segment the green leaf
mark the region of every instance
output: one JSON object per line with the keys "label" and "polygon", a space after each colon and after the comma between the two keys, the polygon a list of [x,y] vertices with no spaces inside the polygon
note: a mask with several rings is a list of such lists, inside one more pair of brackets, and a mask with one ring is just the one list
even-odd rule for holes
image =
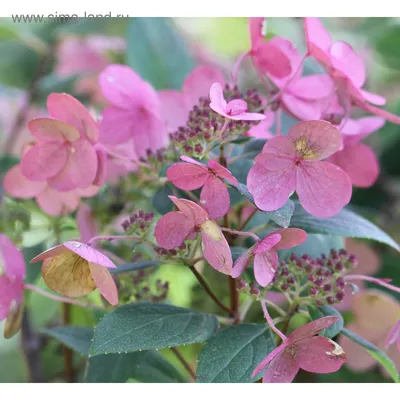
{"label": "green leaf", "polygon": [[13,26],[6,24],[2,23],[1,25],[0,23],[0,40],[10,40],[19,38],[18,31],[15,26]]}
{"label": "green leaf", "polygon": [[88,355],[92,337],[93,337],[93,329],[90,327],[69,326],[67,327],[49,328],[43,330],[44,333],[56,339],[62,343],[69,348],[85,356]]}
{"label": "green leaf", "polygon": [[117,269],[110,269],[110,273],[113,275],[118,275],[116,274],[130,272],[147,268],[159,265],[162,262],[158,260],[149,260],[147,261],[142,261],[131,263],[123,264],[119,265]]}
{"label": "green leaf", "polygon": [[[289,226],[295,207],[293,201],[289,199],[285,205],[279,209],[275,211],[270,212],[266,212],[261,210],[260,211],[270,219],[280,226],[286,228]],[[252,204],[256,206],[253,197],[249,191],[246,185],[241,183],[235,184],[226,181],[227,184],[236,190],[248,199]]]}
{"label": "green leaf", "polygon": [[276,347],[275,341],[266,324],[242,324],[240,325],[234,325],[224,329],[214,335],[203,348],[199,356],[196,379],[198,383],[249,383],[258,379],[260,377],[251,378],[252,373],[258,364]]}
{"label": "green leaf", "polygon": [[154,351],[143,351],[141,352],[135,352],[127,354],[117,354],[103,355],[89,358],[86,377],[86,382],[93,383],[124,383],[130,379],[134,379],[138,382],[149,383],[173,383],[186,382],[180,373],[161,355]]}
{"label": "green leaf", "polygon": [[248,158],[253,159],[259,154],[260,154],[264,146],[267,141],[266,139],[253,139],[247,143],[246,144],[243,149],[242,156]]}
{"label": "green leaf", "polygon": [[10,154],[5,154],[1,156],[0,157],[0,175],[4,174],[5,173],[11,169],[11,168],[17,164],[18,164],[19,160],[18,158]]}
{"label": "green leaf", "polygon": [[55,74],[46,75],[46,76],[39,80],[38,85],[38,94],[41,99],[45,100],[50,93],[55,92],[64,92],[69,93],[73,92],[74,86],[76,82],[78,77],[77,75],[64,77],[61,77]]}
{"label": "green leaf", "polygon": [[318,218],[307,213],[301,206],[299,202],[295,201],[295,210],[291,220],[290,226],[303,229],[308,233],[317,233],[334,236],[351,237],[370,239],[384,243],[400,251],[400,246],[387,234],[374,224],[363,217],[347,209],[342,209],[336,216],[329,218]]}
{"label": "green leaf", "polygon": [[167,197],[173,195],[173,189],[171,184],[170,183],[166,183],[165,185],[158,189],[154,195],[152,202],[152,205],[156,211],[162,215],[166,214],[168,212],[172,211],[174,207],[174,203]]}
{"label": "green leaf", "polygon": [[194,62],[181,35],[176,30],[170,18],[130,18],[127,31],[127,63],[145,80],[151,83],[157,90],[162,89],[181,89],[184,79],[192,70],[194,66]]}
{"label": "green leaf", "polygon": [[328,316],[336,316],[340,319],[332,325],[327,329],[321,332],[319,336],[324,336],[330,338],[337,336],[343,329],[344,323],[343,318],[340,312],[333,308],[329,306],[317,307],[309,305],[308,308],[309,313],[312,320],[316,320]]}
{"label": "green leaf", "polygon": [[95,328],[93,341],[90,351],[90,356],[110,353],[131,352],[143,350],[164,348],[206,341],[214,333],[218,326],[217,318],[213,315],[185,308],[177,307],[165,304],[137,303],[124,305],[107,314],[104,318]]}
{"label": "green leaf", "polygon": [[379,349],[373,344],[368,341],[357,334],[345,328],[341,332],[342,334],[354,342],[365,348],[368,353],[383,366],[392,378],[395,383],[400,383],[400,377],[395,364],[386,354]]}

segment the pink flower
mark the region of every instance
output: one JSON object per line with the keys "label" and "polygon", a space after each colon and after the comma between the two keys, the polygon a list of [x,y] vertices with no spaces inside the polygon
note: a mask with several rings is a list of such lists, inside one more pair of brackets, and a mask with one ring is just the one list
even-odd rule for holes
{"label": "pink flower", "polygon": [[266,368],[263,378],[263,383],[291,383],[300,369],[314,373],[331,373],[339,370],[346,360],[346,355],[340,346],[331,340],[325,337],[315,335],[329,327],[337,321],[339,317],[323,317],[323,318],[313,321],[294,330],[281,345],[274,350],[257,366],[252,375],[253,377]]}
{"label": "pink flower", "polygon": [[244,100],[240,99],[235,99],[227,103],[224,98],[223,93],[222,87],[220,83],[216,82],[211,86],[210,93],[210,108],[217,113],[226,118],[234,120],[246,120],[257,121],[265,119],[265,115],[258,113],[247,113],[247,104]]}
{"label": "pink flower", "polygon": [[16,165],[7,172],[4,179],[4,187],[7,193],[16,198],[20,198],[24,199],[31,198],[35,198],[40,208],[49,215],[65,215],[74,211],[78,206],[80,201],[80,197],[91,197],[97,194],[99,187],[92,185],[85,189],[76,189],[66,192],[60,192],[50,187],[46,181],[37,182],[28,180],[21,172],[20,165]]}
{"label": "pink flower", "polygon": [[372,104],[381,106],[386,104],[386,99],[379,95],[365,91],[362,88],[366,80],[366,75],[365,66],[361,57],[356,54],[350,45],[342,41],[333,42],[330,36],[318,18],[305,18],[305,29],[308,51],[309,54],[322,64],[325,69],[334,81],[336,85],[338,96],[343,103],[349,108],[352,104],[368,112],[375,114],[396,124],[400,124],[400,117],[381,109],[371,105]]}
{"label": "pink flower", "polygon": [[[397,321],[400,319],[400,304],[395,298],[384,292],[374,289],[369,289],[358,293],[352,298],[351,310],[354,316],[354,320],[347,326],[348,329],[360,335],[384,351],[388,344],[387,355],[394,361],[398,369],[400,368],[400,354],[394,343],[389,343],[388,339],[394,332]],[[354,371],[366,371],[375,367],[378,363],[364,348],[346,337],[341,335],[339,339],[340,344],[346,352],[348,359],[347,366]]]}
{"label": "pink flower", "polygon": [[0,234],[0,321],[7,318],[4,335],[7,339],[12,336],[19,330],[22,303],[23,297],[23,283],[26,271],[24,259],[22,255],[9,238],[3,234]]}
{"label": "pink flower", "polygon": [[289,249],[302,243],[307,239],[306,232],[300,229],[294,228],[288,228],[286,229],[279,229],[270,233],[256,243],[251,247],[237,259],[233,266],[232,275],[233,279],[239,277],[244,271],[249,264],[252,258],[254,257],[254,272],[256,281],[263,287],[267,286],[272,280],[279,262],[277,250]]}
{"label": "pink flower", "polygon": [[139,157],[146,157],[148,150],[154,151],[164,146],[168,139],[166,127],[162,120],[161,105],[160,99],[157,93],[150,84],[143,80],[130,67],[122,65],[109,65],[100,75],[99,80],[104,96],[112,104],[104,109],[100,126],[100,142],[109,145],[115,145],[127,142],[132,139],[131,144],[135,153]]}
{"label": "pink flower", "polygon": [[250,136],[258,138],[270,138],[274,136],[274,134],[270,130],[274,124],[275,120],[275,113],[270,111],[264,110],[264,114],[266,118],[262,121],[250,129],[245,136]]}
{"label": "pink flower", "polygon": [[352,190],[350,179],[342,169],[330,163],[320,161],[335,153],[341,146],[341,136],[339,131],[328,122],[320,121],[306,121],[295,124],[289,131],[287,136],[279,136],[268,140],[263,149],[262,153],[256,157],[255,164],[249,172],[247,179],[247,185],[258,207],[265,211],[273,211],[283,206],[295,190],[305,210],[316,217],[330,217],[336,214],[350,201]]}
{"label": "pink flower", "polygon": [[228,189],[221,179],[225,179],[234,184],[238,184],[237,179],[224,167],[217,162],[212,160],[209,161],[207,166],[187,156],[179,157],[186,162],[175,164],[168,168],[167,173],[168,179],[178,188],[184,190],[194,190],[203,187],[200,196],[200,202],[203,207],[208,213],[210,218],[215,219],[221,218],[228,212],[230,205],[230,199]]}
{"label": "pink flower", "polygon": [[266,29],[265,23],[265,18],[258,17],[256,18],[249,18],[249,27],[251,43],[251,50],[245,54],[249,54],[256,69],[261,75],[265,74],[269,74],[279,78],[283,78],[287,76],[293,71],[289,60],[283,51],[271,41],[273,40],[265,41]]}
{"label": "pink flower", "polygon": [[65,296],[72,297],[79,297],[94,291],[97,287],[105,299],[112,305],[118,305],[118,294],[116,285],[108,269],[111,268],[116,268],[115,264],[106,256],[99,251],[88,245],[77,241],[67,241],[40,254],[32,259],[31,264],[43,260],[42,269],[42,274],[45,281],[49,288]]}
{"label": "pink flower", "polygon": [[287,56],[290,61],[292,73],[284,78],[277,78],[272,75],[268,76],[271,81],[280,89],[279,98],[285,110],[296,118],[303,120],[314,120],[321,119],[326,109],[330,103],[330,98],[334,95],[333,90],[333,83],[329,76],[322,74],[315,74],[302,77],[302,60],[297,50],[291,42],[281,37],[275,37],[269,41],[282,51]]}
{"label": "pink flower", "polygon": [[353,185],[359,187],[370,187],[375,183],[379,175],[379,164],[373,150],[367,145],[359,142],[364,138],[375,131],[381,128],[385,122],[384,118],[374,117],[366,117],[358,119],[349,119],[342,128],[343,148],[329,158],[329,162],[331,162],[342,168],[348,175]]}
{"label": "pink flower", "polygon": [[225,85],[225,79],[219,70],[213,67],[204,65],[196,67],[186,78],[182,87],[182,91],[174,90],[165,90],[159,91],[159,95],[161,102],[162,115],[169,132],[174,132],[181,126],[185,126],[187,122],[190,110],[198,103],[200,98],[207,97],[209,93],[209,89],[214,82],[218,82],[222,85]]}
{"label": "pink flower", "polygon": [[180,210],[167,213],[159,220],[155,228],[155,237],[159,245],[164,248],[169,250],[180,246],[186,238],[194,239],[197,234],[201,232],[203,253],[205,258],[213,268],[225,274],[230,275],[232,271],[232,258],[229,246],[225,238],[218,225],[213,221],[209,219],[209,215],[202,207],[191,201],[184,199],[179,199],[173,196],[168,196]]}
{"label": "pink flower", "polygon": [[88,242],[92,238],[97,235],[100,231],[99,225],[94,216],[90,207],[86,203],[82,203],[79,208],[77,215],[77,224],[80,234],[80,239],[84,242]]}
{"label": "pink flower", "polygon": [[83,105],[70,95],[53,93],[48,97],[47,104],[51,118],[37,118],[30,121],[28,125],[31,132],[38,142],[23,155],[21,162],[21,173],[29,180],[35,182],[47,181],[49,187],[58,191],[68,191],[78,188],[85,189],[94,183],[99,169],[104,166],[98,159],[104,156],[95,150],[94,146],[98,139],[98,128],[96,123]]}

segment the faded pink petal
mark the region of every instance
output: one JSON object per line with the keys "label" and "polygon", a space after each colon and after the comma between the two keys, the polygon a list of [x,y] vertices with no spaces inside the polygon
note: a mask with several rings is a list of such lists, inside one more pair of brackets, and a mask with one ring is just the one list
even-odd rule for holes
{"label": "faded pink petal", "polygon": [[98,264],[100,266],[107,268],[117,268],[116,266],[109,258],[99,251],[88,245],[87,244],[75,241],[68,241],[63,243],[64,247],[78,255],[90,263]]}
{"label": "faded pink petal", "polygon": [[169,180],[177,187],[183,190],[194,190],[199,188],[205,184],[210,175],[208,168],[204,165],[200,165],[188,163],[180,163],[174,164],[168,168],[166,175]]}
{"label": "faded pink petal", "polygon": [[176,198],[175,196],[169,196],[169,197],[183,214],[189,219],[194,226],[198,226],[204,223],[208,219],[208,215],[206,211],[200,206],[192,201],[189,200]]}
{"label": "faded pink petal", "polygon": [[334,154],[329,160],[331,162],[343,169],[349,177],[354,186],[367,188],[373,185],[376,181],[379,175],[379,165],[376,157],[372,149],[369,146],[359,143],[353,146],[346,147],[341,151]]}
{"label": "faded pink petal", "polygon": [[162,217],[157,223],[154,234],[157,241],[160,246],[168,250],[173,249],[180,246],[184,241],[189,234],[194,230],[194,223],[186,216],[181,212],[169,212]]}
{"label": "faded pink petal", "polygon": [[97,165],[97,172],[94,180],[93,181],[93,185],[99,186],[99,187],[103,186],[107,178],[108,161],[106,152],[100,149],[96,149],[97,159],[98,160]]}
{"label": "faded pink petal", "polygon": [[296,343],[296,363],[300,368],[309,372],[318,373],[330,373],[335,372],[341,368],[346,359],[344,352],[338,355],[333,353],[337,346],[334,342],[325,337],[319,336],[308,338]]}
{"label": "faded pink petal", "polygon": [[22,176],[20,165],[15,165],[5,175],[3,184],[6,191],[11,195],[18,198],[30,198],[34,197],[44,190],[47,185],[45,181],[38,182],[31,181],[27,179],[23,174]]}
{"label": "faded pink petal", "polygon": [[248,131],[247,136],[250,136],[258,138],[270,138],[274,136],[274,134],[269,130],[273,125],[275,121],[275,113],[267,111],[264,111],[264,115],[266,115],[266,119],[254,126]]}
{"label": "faded pink petal", "polygon": [[284,136],[278,136],[274,137],[267,141],[263,148],[262,153],[258,155],[255,159],[256,163],[260,164],[266,169],[270,171],[280,171],[289,168],[293,166],[296,154],[296,150],[293,142]]}
{"label": "faded pink petal", "polygon": [[255,254],[254,261],[254,272],[257,283],[263,287],[266,287],[272,280],[274,276],[279,261],[277,252],[273,248],[263,253]]}
{"label": "faded pink petal", "polygon": [[229,245],[224,235],[219,229],[216,224],[214,228],[218,229],[218,232],[209,232],[204,229],[201,230],[202,242],[202,247],[204,256],[207,261],[212,267],[218,271],[227,275],[231,275],[233,262],[231,253]]}
{"label": "faded pink petal", "polygon": [[[207,97],[209,93],[209,89],[213,83],[217,82],[221,84],[222,86],[225,85],[225,80],[221,72],[217,69],[211,66],[204,65],[196,67],[188,76],[184,81],[182,90],[184,94],[186,102],[186,106],[189,110],[195,105],[196,105],[201,97]],[[186,117],[187,120],[187,114]]]}
{"label": "faded pink petal", "polygon": [[232,272],[231,276],[234,278],[238,278],[244,271],[247,267],[250,262],[253,255],[253,250],[254,246],[253,246],[239,256],[235,262],[233,266]]}
{"label": "faded pink petal", "polygon": [[289,249],[298,245],[305,242],[307,238],[307,234],[304,230],[296,228],[288,228],[284,229],[279,229],[272,232],[271,234],[279,234],[281,237],[280,241],[275,245],[274,244],[274,249],[277,250]]}
{"label": "faded pink petal", "polygon": [[20,283],[13,283],[4,275],[0,275],[0,321],[4,320],[7,316],[9,312],[11,304],[18,294],[18,288],[19,286],[22,293],[22,287]]}
{"label": "faded pink petal", "polygon": [[68,191],[77,188],[85,188],[91,185],[96,177],[98,164],[98,160],[96,152],[93,146],[85,139],[81,139],[74,142],[73,147],[69,149],[68,159],[63,169],[59,173],[48,180],[50,187],[59,191]]}
{"label": "faded pink petal", "polygon": [[242,114],[246,112],[247,110],[247,104],[244,100],[240,99],[235,99],[227,103],[226,110],[226,111],[230,116],[234,116]]}
{"label": "faded pink petal", "polygon": [[75,127],[79,131],[83,138],[87,138],[92,143],[97,142],[99,134],[98,130],[98,126],[89,112],[82,103],[73,97],[65,93],[53,93],[48,96],[47,105],[50,115],[55,118]]}
{"label": "faded pink petal", "polygon": [[100,230],[99,225],[94,216],[90,207],[86,203],[82,203],[77,213],[77,224],[80,234],[80,238],[83,242],[87,242],[93,237],[97,235]]}
{"label": "faded pink petal", "polygon": [[292,73],[292,67],[289,59],[282,50],[275,45],[270,41],[257,45],[257,47],[251,50],[251,57],[255,67],[258,70],[263,74],[268,74],[279,79],[284,78],[288,76]]}
{"label": "faded pink petal", "polygon": [[116,306],[118,303],[118,291],[115,283],[108,269],[101,265],[94,263],[90,262],[89,265],[91,275],[97,287],[102,295],[111,305]]}
{"label": "faded pink petal", "polygon": [[289,349],[286,348],[270,362],[265,371],[263,378],[263,383],[289,383],[293,381],[299,370],[299,366],[297,364],[295,359],[291,353]]}
{"label": "faded pink petal", "polygon": [[332,40],[329,34],[325,29],[323,25],[318,18],[304,18],[304,25],[305,31],[308,50],[309,54],[316,59],[322,63],[326,65],[330,65],[330,61],[329,52],[332,42]]}
{"label": "faded pink petal", "polygon": [[212,84],[209,95],[211,100],[210,107],[212,109],[219,114],[225,116],[226,112],[227,103],[224,98],[223,94],[223,90],[221,84],[217,82]]}
{"label": "faded pink petal", "polygon": [[287,347],[287,342],[284,342],[273,350],[272,352],[267,355],[255,369],[252,374],[252,378],[253,378],[259,373],[275,358]]}
{"label": "faded pink petal", "polygon": [[80,138],[80,134],[75,127],[71,125],[53,118],[36,118],[29,121],[28,126],[31,133],[40,141],[56,141],[61,142],[68,141],[72,142]]}
{"label": "faded pink petal", "polygon": [[130,110],[123,109],[112,106],[108,106],[103,110],[102,117],[100,124],[100,142],[109,145],[115,145],[123,143],[127,141],[133,136],[134,128],[134,116]]}
{"label": "faded pink petal", "polygon": [[363,242],[348,238],[345,241],[346,248],[349,253],[356,255],[358,260],[358,264],[354,271],[355,273],[363,275],[374,275],[380,270],[381,264],[380,258],[375,250]]}
{"label": "faded pink petal", "polygon": [[282,96],[282,101],[284,110],[298,119],[307,121],[308,120],[317,120],[323,117],[323,112],[327,105],[327,99],[313,101],[304,99],[293,95],[288,92],[284,92]]}
{"label": "faded pink petal", "polygon": [[229,170],[217,162],[213,160],[208,161],[208,165],[217,176],[221,178],[225,179],[230,182],[235,184],[239,184],[238,183],[237,179],[233,176]]}
{"label": "faded pink petal", "polygon": [[317,161],[304,163],[296,171],[296,189],[300,202],[306,211],[315,216],[323,218],[328,218],[337,214],[343,207],[349,203],[352,193],[352,189],[351,182],[347,174],[340,168],[328,162]]}
{"label": "faded pink petal", "polygon": [[230,203],[230,198],[228,190],[224,183],[220,179],[216,177],[211,174],[207,179],[201,191],[200,198],[200,203],[208,213],[211,219],[218,219],[222,217],[229,211]]}
{"label": "faded pink petal", "polygon": [[99,82],[104,95],[108,101],[118,108],[128,110],[141,107],[150,110],[160,110],[160,100],[156,91],[132,69],[125,65],[120,65],[114,64],[108,66],[100,75]]}
{"label": "faded pink petal", "polygon": [[306,159],[321,160],[326,158],[338,151],[341,145],[341,135],[339,130],[330,123],[323,121],[304,121],[296,124],[289,130],[288,137],[295,142],[300,139],[306,140],[307,149],[311,149],[316,153],[311,156]]}
{"label": "faded pink petal", "polygon": [[289,343],[295,343],[301,340],[315,335],[328,328],[333,324],[338,321],[339,317],[334,317],[328,316],[330,317],[323,317],[319,319],[313,321],[296,329],[289,335],[288,340]]}
{"label": "faded pink petal", "polygon": [[362,89],[360,89],[360,91],[365,100],[370,103],[375,105],[382,106],[386,104],[387,103],[386,98],[377,94],[366,91]]}
{"label": "faded pink petal", "polygon": [[247,185],[250,192],[254,197],[255,203],[259,208],[265,211],[273,211],[278,209],[283,206],[294,191],[296,186],[296,172],[294,168],[290,167],[285,170],[277,171],[270,171],[264,168],[262,164],[256,162],[256,164],[251,168],[247,177]]}
{"label": "faded pink petal", "polygon": [[322,99],[326,98],[330,96],[334,87],[331,79],[328,75],[320,74],[312,75],[305,76],[291,83],[289,89],[290,93],[302,99],[311,100]]}
{"label": "faded pink petal", "polygon": [[332,44],[330,48],[330,52],[331,60],[333,67],[342,72],[345,76],[349,78],[355,86],[359,88],[365,83],[366,77],[366,73],[364,63],[361,57],[357,55],[349,44],[345,42],[341,41],[337,41]]}
{"label": "faded pink petal", "polygon": [[267,251],[275,247],[280,241],[282,237],[277,231],[273,231],[257,243],[256,244],[253,253],[255,254],[259,254]]}
{"label": "faded pink petal", "polygon": [[53,216],[64,215],[68,214],[72,212],[78,207],[80,199],[77,190],[65,192],[60,192],[48,187],[35,197],[40,208],[48,214]]}
{"label": "faded pink petal", "polygon": [[250,36],[251,44],[251,48],[255,48],[264,41],[265,34],[264,36],[263,33],[263,27],[266,22],[264,17],[251,17],[253,18],[249,18],[249,24],[248,24]]}
{"label": "faded pink petal", "polygon": [[185,94],[176,90],[164,90],[158,92],[161,104],[162,118],[167,128],[168,132],[172,132],[176,131],[180,127],[186,125],[188,118],[190,108],[187,104]]}
{"label": "faded pink petal", "polygon": [[31,259],[30,264],[34,263],[45,260],[45,259],[59,255],[70,251],[62,244],[53,247],[43,252]]}
{"label": "faded pink petal", "polygon": [[21,280],[25,277],[25,262],[22,254],[19,250],[9,238],[5,234],[0,234],[0,265],[4,273],[10,281]]}
{"label": "faded pink petal", "polygon": [[67,160],[68,152],[68,148],[64,145],[57,142],[47,142],[35,145],[23,155],[20,166],[22,174],[31,181],[42,181],[57,175],[63,168]]}

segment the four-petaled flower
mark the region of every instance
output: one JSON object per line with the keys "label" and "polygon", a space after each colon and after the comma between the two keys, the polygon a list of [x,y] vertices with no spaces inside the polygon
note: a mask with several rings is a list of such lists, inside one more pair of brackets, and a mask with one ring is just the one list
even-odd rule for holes
{"label": "four-petaled flower", "polygon": [[118,294],[116,285],[108,269],[117,267],[110,259],[99,251],[88,245],[77,241],[68,241],[43,252],[31,260],[31,264],[43,260],[42,269],[42,274],[45,281],[49,288],[65,296],[73,298],[83,296],[94,291],[97,287],[105,299],[112,305],[118,305]]}
{"label": "four-petaled flower", "polygon": [[396,124],[400,124],[400,117],[372,105],[382,106],[386,104],[386,99],[378,94],[368,92],[361,88],[366,80],[366,74],[364,62],[361,57],[357,55],[349,44],[343,41],[339,41],[333,42],[330,36],[318,18],[305,18],[304,21],[308,53],[320,63],[335,82],[338,96],[341,102],[346,108],[345,112],[349,112],[352,104],[366,111],[386,119]]}
{"label": "four-petaled flower", "polygon": [[29,180],[35,182],[47,181],[49,187],[58,191],[70,191],[76,189],[84,189],[93,184],[97,186],[100,175],[103,183],[105,179],[106,160],[104,152],[95,147],[99,136],[97,124],[84,106],[73,97],[67,94],[52,93],[47,100],[47,106],[50,114],[50,118],[35,118],[29,122],[28,126],[33,136],[37,139],[37,143],[24,153],[21,161],[20,168],[22,175]]}
{"label": "four-petaled flower", "polygon": [[234,120],[250,120],[255,121],[262,120],[266,118],[264,114],[256,113],[247,113],[247,104],[244,100],[240,99],[234,99],[227,103],[224,98],[222,86],[217,82],[212,84],[210,91],[210,108],[217,113],[226,118]]}
{"label": "four-petaled flower", "polygon": [[306,121],[295,124],[289,131],[288,135],[275,137],[267,141],[261,154],[256,157],[255,164],[248,173],[247,184],[257,206],[264,211],[271,211],[276,210],[283,206],[295,190],[305,210],[316,217],[330,217],[336,214],[350,201],[352,190],[351,181],[345,172],[340,168],[328,162],[321,161],[338,151],[341,145],[341,136],[339,131],[330,123],[322,121]]}
{"label": "four-petaled flower", "polygon": [[326,337],[315,335],[331,326],[340,318],[337,317],[323,317],[300,327],[293,331],[282,344],[275,349],[257,366],[252,375],[253,377],[266,368],[263,378],[263,383],[291,383],[300,369],[314,373],[331,373],[339,370],[346,360],[346,355],[339,345]]}
{"label": "four-petaled flower", "polygon": [[225,179],[231,183],[238,184],[236,178],[231,174],[229,170],[224,167],[217,162],[212,160],[209,161],[207,166],[187,156],[180,156],[184,163],[177,163],[171,166],[167,171],[167,177],[177,188],[184,190],[194,190],[203,186],[200,196],[200,202],[212,219],[217,219],[222,217],[228,212],[230,205],[230,199],[228,189],[221,179]]}
{"label": "four-petaled flower", "polygon": [[232,277],[236,278],[240,276],[248,265],[254,256],[254,273],[256,281],[263,287],[267,286],[272,280],[279,262],[277,250],[289,249],[306,241],[307,236],[305,231],[295,228],[288,228],[286,229],[279,229],[270,233],[251,247],[237,259],[233,266]]}
{"label": "four-petaled flower", "polygon": [[19,329],[22,315],[23,287],[23,283],[26,273],[24,260],[23,256],[13,243],[7,236],[0,234],[0,321],[6,319],[4,330],[4,337],[9,338],[13,336]]}
{"label": "four-petaled flower", "polygon": [[225,238],[218,225],[213,221],[209,219],[209,216],[205,209],[193,202],[185,199],[179,199],[173,196],[169,196],[179,210],[170,212],[164,215],[158,222],[155,228],[155,237],[159,245],[168,250],[173,249],[180,246],[187,237],[194,239],[198,233],[201,233],[204,257],[213,268],[225,274],[230,275],[232,271],[232,257],[229,246]]}

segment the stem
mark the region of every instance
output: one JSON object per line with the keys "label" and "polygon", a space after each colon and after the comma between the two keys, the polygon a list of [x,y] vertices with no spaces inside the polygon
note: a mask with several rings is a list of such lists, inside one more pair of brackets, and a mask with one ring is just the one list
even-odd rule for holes
{"label": "stem", "polygon": [[235,319],[234,324],[236,324],[240,323],[240,319],[238,314],[239,310],[239,293],[237,289],[237,280],[235,279],[230,276],[228,277],[229,281],[230,299],[230,306],[234,313],[234,317]]}
{"label": "stem", "polygon": [[[73,359],[73,355],[72,350],[67,347],[68,346],[63,346],[64,358],[64,365],[65,377],[67,381],[68,382],[73,383],[74,379]],[[70,311],[71,311],[70,307],[71,305],[67,303],[62,304],[63,316],[63,325],[66,326],[70,325]]]}
{"label": "stem", "polygon": [[247,50],[246,52],[245,52],[239,56],[233,68],[232,74],[231,76],[232,86],[236,85],[237,81],[238,74],[239,68],[242,62],[249,53]]}
{"label": "stem", "polygon": [[195,269],[193,265],[189,265],[190,270],[191,270],[196,277],[198,281],[203,288],[210,297],[219,307],[230,315],[230,316],[235,317],[235,315],[234,311],[229,308],[222,303],[214,293],[213,293],[208,285],[200,273]]}
{"label": "stem", "polygon": [[280,107],[276,112],[276,136],[282,135],[281,134],[281,126],[282,110]]}
{"label": "stem", "polygon": [[243,321],[245,318],[254,301],[252,297],[248,296],[250,297],[247,297],[241,308],[240,314],[239,319],[240,317],[240,321]]}
{"label": "stem", "polygon": [[224,231],[237,235],[242,236],[246,236],[251,237],[255,240],[258,241],[260,240],[259,237],[252,232],[245,232],[232,229],[224,227],[219,228],[223,231]]}
{"label": "stem", "polygon": [[287,337],[275,326],[273,321],[269,314],[267,308],[266,303],[265,301],[261,301],[261,304],[263,312],[268,324],[271,328],[282,340],[283,341],[287,340]]}
{"label": "stem", "polygon": [[[230,120],[226,118],[223,125],[217,135],[217,138],[221,140],[222,140],[222,136],[226,129],[230,121]],[[220,145],[221,150],[222,158],[223,156],[223,144]],[[225,167],[227,166],[225,165],[224,165]],[[225,162],[226,164],[226,161]]]}
{"label": "stem", "polygon": [[21,327],[21,345],[27,364],[30,377],[30,381],[33,383],[41,383],[45,382],[41,360],[40,350],[42,345],[40,337],[33,332],[29,319],[28,311],[27,313],[26,309],[23,313]]}
{"label": "stem", "polygon": [[170,348],[170,349],[175,355],[184,367],[191,377],[191,378],[194,383],[196,378],[196,374],[195,372],[190,365],[184,358],[181,353],[177,348],[173,347]]}
{"label": "stem", "polygon": [[395,292],[400,293],[400,288],[397,287],[386,282],[385,279],[376,278],[363,275],[345,275],[344,277],[345,281],[358,280],[362,280],[378,284],[391,290]]}
{"label": "stem", "polygon": [[92,238],[87,242],[87,245],[91,246],[95,241],[105,240],[109,241],[114,240],[119,240],[130,239],[139,240],[141,239],[137,236],[96,236]]}
{"label": "stem", "polygon": [[271,301],[269,300],[263,300],[265,303],[275,309],[281,316],[285,316],[286,314],[286,312],[280,307]]}
{"label": "stem", "polygon": [[239,226],[238,230],[240,231],[245,228],[250,221],[259,210],[256,207],[243,223]]}
{"label": "stem", "polygon": [[33,291],[39,294],[49,298],[58,302],[70,304],[78,306],[83,308],[87,308],[100,309],[104,310],[104,307],[103,307],[99,305],[87,303],[83,303],[77,300],[72,299],[65,297],[60,296],[53,294],[33,285],[29,284],[24,284],[24,289]]}

